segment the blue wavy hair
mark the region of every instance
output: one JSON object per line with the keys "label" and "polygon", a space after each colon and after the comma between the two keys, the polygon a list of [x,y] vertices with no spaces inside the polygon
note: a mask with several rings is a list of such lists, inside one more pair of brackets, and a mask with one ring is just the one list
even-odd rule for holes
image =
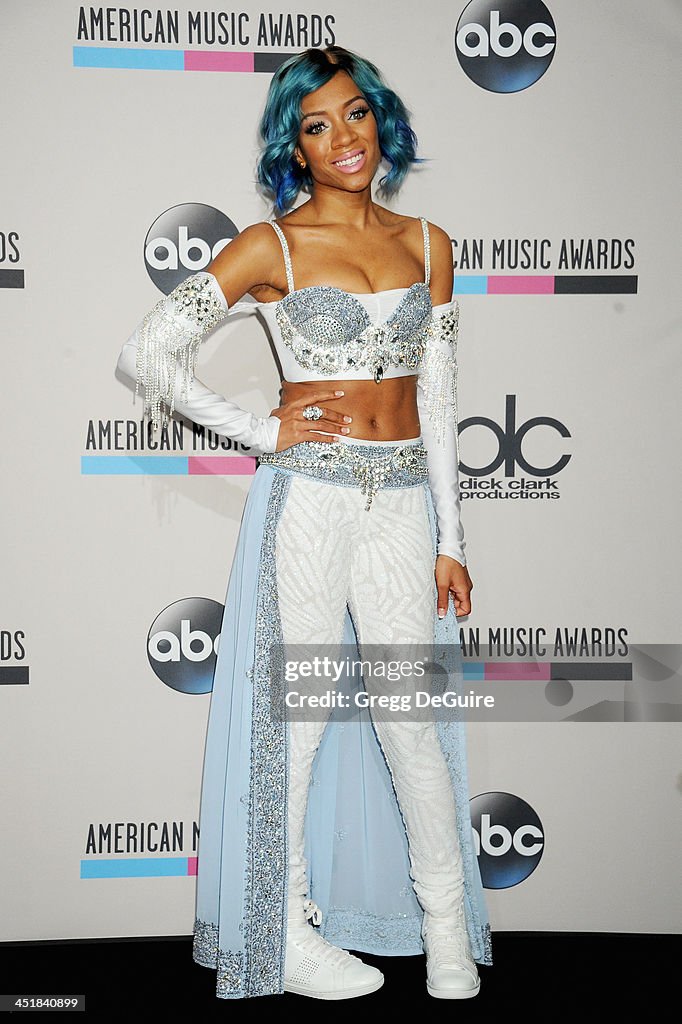
{"label": "blue wavy hair", "polygon": [[386,85],[377,67],[366,59],[340,46],[332,45],[324,49],[311,48],[289,58],[279,66],[273,76],[259,127],[262,149],[256,168],[257,180],[273,203],[277,214],[291,208],[301,188],[308,191],[314,182],[309,170],[301,168],[294,158],[302,118],[301,105],[304,97],[327,83],[340,71],[347,72],[364,96],[376,120],[380,150],[383,156],[391,165],[389,172],[380,179],[378,189],[380,194],[390,197],[398,191],[411,165],[425,161],[416,156],[417,138],[409,123],[409,112],[397,94]]}

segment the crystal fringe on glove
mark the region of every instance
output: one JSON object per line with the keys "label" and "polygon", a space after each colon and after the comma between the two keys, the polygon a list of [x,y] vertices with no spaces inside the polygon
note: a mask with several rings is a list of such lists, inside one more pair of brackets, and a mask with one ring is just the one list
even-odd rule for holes
{"label": "crystal fringe on glove", "polygon": [[[173,413],[176,378],[176,360],[180,361],[182,372],[182,396],[186,400],[194,373],[197,351],[205,334],[227,316],[227,304],[214,276],[197,272],[182,282],[167,296],[161,299],[144,317],[140,330],[140,344],[138,348],[136,392],[144,385],[145,413],[149,414],[154,430]],[[168,415],[164,413],[163,403],[167,403]]]}
{"label": "crystal fringe on glove", "polygon": [[229,307],[215,275],[202,271],[185,280],[150,310],[124,345],[116,368],[135,384],[135,393],[144,386],[144,414],[149,416],[153,431],[175,411],[216,434],[248,446],[254,455],[276,451],[281,420],[278,416],[259,417],[222,397],[197,379],[194,370],[198,347],[207,333],[233,313],[253,313],[254,305],[248,302],[238,302]]}
{"label": "crystal fringe on glove", "polygon": [[459,319],[459,304],[454,299],[443,314],[433,316],[428,332],[428,338],[419,374],[419,383],[424,395],[424,406],[434,427],[434,438],[438,444],[444,445],[447,428],[454,429],[457,460],[459,464],[458,416],[457,405],[457,350]]}

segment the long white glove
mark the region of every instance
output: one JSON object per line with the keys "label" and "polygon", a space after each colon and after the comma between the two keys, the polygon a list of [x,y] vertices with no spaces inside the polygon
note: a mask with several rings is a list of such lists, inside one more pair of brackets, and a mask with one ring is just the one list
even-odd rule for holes
{"label": "long white glove", "polygon": [[253,309],[247,302],[237,303],[228,309],[227,300],[215,276],[207,271],[201,271],[187,278],[150,310],[122,348],[117,365],[118,369],[136,384],[135,395],[144,386],[144,415],[148,415],[154,431],[175,411],[219,435],[227,437],[250,447],[255,455],[275,451],[281,422],[278,416],[258,417],[206,387],[194,374],[197,351],[205,335],[231,312]]}
{"label": "long white glove", "polygon": [[433,307],[433,314],[425,350],[417,381],[417,404],[422,435],[427,452],[427,465],[428,479],[437,521],[437,553],[450,556],[466,566],[464,531],[460,516],[458,413],[457,408],[457,347],[459,320],[459,304],[454,299],[447,303]]}

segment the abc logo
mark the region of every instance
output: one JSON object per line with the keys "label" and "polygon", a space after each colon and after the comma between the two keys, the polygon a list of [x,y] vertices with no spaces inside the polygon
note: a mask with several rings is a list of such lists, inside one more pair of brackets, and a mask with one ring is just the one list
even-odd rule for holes
{"label": "abc logo", "polygon": [[161,291],[168,294],[189,275],[205,269],[225,246],[239,233],[231,220],[220,211],[210,206],[194,203],[177,205],[161,214],[148,230],[144,245],[144,259],[150,277]]}
{"label": "abc logo", "polygon": [[492,792],[478,795],[470,801],[471,818],[483,887],[491,889],[500,889],[514,886],[523,881],[536,869],[544,849],[544,835],[541,821],[531,806],[520,798],[512,794],[500,792]]}
{"label": "abc logo", "polygon": [[460,460],[461,469],[470,476],[482,476],[492,474],[503,466],[505,476],[514,477],[517,464],[527,475],[540,476],[549,476],[560,472],[571,459],[571,454],[562,453],[552,464],[544,466],[533,465],[523,454],[522,443],[530,431],[538,427],[547,427],[563,438],[571,437],[570,432],[564,424],[554,417],[542,416],[532,417],[516,427],[516,396],[507,394],[505,406],[505,422],[503,427],[488,417],[474,416],[462,420],[459,426],[460,435],[467,429],[474,426],[481,426],[492,433],[498,444],[497,452],[492,460],[486,465],[479,467],[470,467]]}
{"label": "abc logo", "polygon": [[464,72],[476,84],[489,91],[500,93],[518,92],[534,84],[545,73],[551,62],[556,48],[556,32],[554,23],[547,7],[539,0],[501,0],[495,3],[488,0],[472,0],[463,11],[455,29],[455,53]]}
{"label": "abc logo", "polygon": [[169,687],[182,692],[195,694],[210,692],[212,688],[224,608],[222,604],[207,598],[189,598],[177,601],[165,608],[152,623],[147,639],[147,651],[150,664],[157,676]]}

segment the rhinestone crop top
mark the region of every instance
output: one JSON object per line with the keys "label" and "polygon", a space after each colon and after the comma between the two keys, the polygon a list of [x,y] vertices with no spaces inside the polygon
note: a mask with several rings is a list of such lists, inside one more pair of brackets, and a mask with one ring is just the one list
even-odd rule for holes
{"label": "rhinestone crop top", "polygon": [[291,382],[314,381],[331,377],[344,380],[380,380],[416,374],[421,363],[432,313],[440,309],[432,306],[429,288],[430,272],[430,240],[427,220],[420,216],[424,240],[425,280],[404,288],[362,294],[346,292],[334,286],[317,285],[295,289],[291,257],[286,237],[274,218],[269,221],[279,237],[283,251],[289,292],[277,302],[252,302],[265,320],[276,348],[284,379]]}
{"label": "rhinestone crop top", "polygon": [[249,446],[254,454],[277,451],[281,419],[275,414],[261,418],[222,397],[197,379],[194,369],[197,351],[205,335],[232,313],[260,311],[271,331],[286,381],[296,382],[329,378],[366,380],[415,375],[417,408],[423,442],[427,452],[428,479],[437,520],[438,553],[449,555],[465,565],[463,526],[460,518],[458,417],[457,406],[457,349],[459,310],[457,300],[432,307],[429,288],[430,254],[428,223],[420,217],[424,238],[425,280],[403,288],[357,295],[326,284],[295,289],[289,251],[284,234],[273,219],[269,222],[278,234],[284,254],[289,292],[277,302],[238,301],[229,306],[217,278],[210,271],[199,271],[184,280],[150,309],[123,347],[117,367],[135,383],[135,389],[144,388],[144,410],[154,430],[176,411],[219,434]]}

